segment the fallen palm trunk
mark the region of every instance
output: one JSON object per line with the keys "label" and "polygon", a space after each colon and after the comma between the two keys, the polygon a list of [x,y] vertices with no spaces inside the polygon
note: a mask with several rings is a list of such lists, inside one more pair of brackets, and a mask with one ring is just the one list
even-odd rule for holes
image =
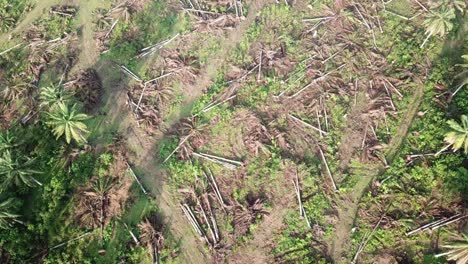
{"label": "fallen palm trunk", "polygon": [[468,215],[457,214],[453,216],[445,219],[440,219],[422,226],[411,231],[406,233],[406,237],[407,236],[423,231],[428,230],[434,230],[441,227],[455,222],[467,217]]}
{"label": "fallen palm trunk", "polygon": [[357,251],[353,258],[352,262],[350,263],[355,264],[359,255],[364,249],[367,244],[379,226],[385,215],[386,214],[383,214],[378,221],[371,232],[367,237],[365,236],[364,236],[362,241],[359,246]]}
{"label": "fallen palm trunk", "polygon": [[290,114],[287,115],[294,120],[298,121],[299,122],[305,126],[313,129],[326,136],[328,135],[328,133],[314,126],[313,126],[306,122]]}
{"label": "fallen palm trunk", "polygon": [[104,38],[108,38],[108,37],[111,33],[115,27],[117,23],[119,20],[120,19],[116,19],[112,25],[110,29],[106,34]]}
{"label": "fallen palm trunk", "polygon": [[138,82],[142,82],[142,79],[140,78],[135,74],[127,68],[125,66],[121,65],[120,67],[122,71]]}
{"label": "fallen palm trunk", "polygon": [[301,195],[298,178],[298,174],[296,170],[296,179],[292,181],[295,189],[297,198],[298,200],[300,216],[303,216],[305,219],[306,223],[309,228],[311,228],[311,225],[307,215],[304,207],[303,207]]}
{"label": "fallen palm trunk", "polygon": [[202,152],[198,153],[199,154],[203,156],[219,160],[233,164],[238,166],[242,166],[243,164],[243,163],[238,161],[232,160],[217,156],[204,153],[200,153]]}
{"label": "fallen palm trunk", "polygon": [[215,243],[218,243],[220,239],[219,232],[219,231],[216,220],[213,213],[209,199],[207,195],[205,195],[203,196],[204,200],[208,206],[209,211],[210,215],[211,225],[212,225],[214,230],[215,236],[217,242]]}
{"label": "fallen palm trunk", "polygon": [[92,234],[92,232],[88,232],[86,233],[81,235],[77,237],[64,242],[57,245],[49,249],[53,250],[51,249],[56,249],[66,245],[71,242],[81,239],[87,236]]}
{"label": "fallen palm trunk", "polygon": [[237,168],[236,166],[226,162],[208,157],[202,155],[195,152],[192,153],[192,154],[197,157],[199,157],[215,163],[217,163],[231,170],[235,170]]}
{"label": "fallen palm trunk", "polygon": [[215,193],[215,195],[222,208],[224,209],[225,205],[225,203],[221,194],[218,186],[210,169],[208,169],[208,176],[203,170],[203,172],[207,178]]}
{"label": "fallen palm trunk", "polygon": [[0,51],[0,56],[7,53],[8,52],[22,45],[24,43],[20,43],[16,45],[1,52]]}
{"label": "fallen palm trunk", "polygon": [[135,57],[139,58],[144,57],[151,54],[167,45],[174,40],[181,34],[177,33],[176,35],[169,39],[153,45],[147,47],[142,49],[140,52],[140,54]]}
{"label": "fallen palm trunk", "polygon": [[327,162],[325,158],[324,154],[320,146],[318,144],[317,146],[321,155],[322,161],[323,161],[326,168],[327,174],[328,174],[335,192],[339,191],[338,190],[334,180],[333,175],[332,175]]}

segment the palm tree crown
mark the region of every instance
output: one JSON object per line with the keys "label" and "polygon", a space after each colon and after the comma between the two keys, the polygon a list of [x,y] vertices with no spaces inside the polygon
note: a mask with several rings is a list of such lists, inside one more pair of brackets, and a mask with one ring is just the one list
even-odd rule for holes
{"label": "palm tree crown", "polygon": [[10,227],[11,225],[10,219],[11,220],[13,220],[17,218],[19,216],[15,214],[13,214],[8,211],[10,207],[13,200],[12,198],[7,199],[7,200],[0,202],[0,228],[2,229],[6,229]]}
{"label": "palm tree crown", "polygon": [[40,106],[43,107],[53,107],[55,104],[60,103],[66,103],[71,98],[71,94],[67,92],[60,87],[52,85],[50,86],[41,88],[40,96],[39,96],[41,101]]}
{"label": "palm tree crown", "polygon": [[455,17],[455,11],[453,8],[441,7],[440,9],[429,13],[424,23],[426,27],[426,34],[433,35],[438,35],[442,37],[454,27],[452,21]]}
{"label": "palm tree crown", "polygon": [[85,134],[89,133],[88,132],[87,127],[82,121],[87,120],[89,117],[85,114],[79,113],[77,109],[76,104],[72,105],[71,107],[62,102],[58,102],[51,110],[49,114],[48,112],[49,120],[45,123],[51,127],[57,139],[65,134],[66,143],[70,143],[72,139],[79,143],[85,143],[86,141]]}
{"label": "palm tree crown", "polygon": [[464,152],[468,154],[468,118],[466,115],[462,115],[461,118],[461,124],[460,124],[453,120],[450,120],[446,123],[448,123],[452,131],[448,132],[445,136],[445,141],[453,147],[451,148],[455,151],[460,150],[458,149],[463,148]]}
{"label": "palm tree crown", "polygon": [[3,189],[7,188],[12,185],[20,186],[22,184],[33,187],[34,183],[41,185],[32,175],[35,174],[40,174],[41,172],[34,170],[30,168],[35,159],[25,158],[21,159],[17,157],[16,158],[11,154],[10,150],[5,150],[0,158],[0,174],[2,187]]}

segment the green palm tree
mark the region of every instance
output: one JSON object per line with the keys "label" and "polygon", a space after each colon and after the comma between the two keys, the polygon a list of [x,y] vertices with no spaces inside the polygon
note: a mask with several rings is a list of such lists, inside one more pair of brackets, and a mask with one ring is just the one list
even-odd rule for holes
{"label": "green palm tree", "polygon": [[85,135],[88,133],[87,126],[82,121],[86,120],[89,118],[86,114],[80,113],[78,111],[76,104],[72,105],[71,107],[62,102],[59,102],[54,106],[48,114],[49,120],[45,123],[52,128],[55,135],[57,139],[65,134],[66,143],[70,144],[72,139],[79,143],[85,143],[86,141]]}
{"label": "green palm tree", "polygon": [[0,158],[0,174],[1,186],[4,190],[12,185],[20,186],[22,183],[28,186],[32,186],[35,184],[42,186],[42,184],[31,175],[40,174],[41,172],[29,168],[33,165],[34,159],[13,157],[10,150],[5,150]]}
{"label": "green palm tree", "polygon": [[462,236],[457,237],[457,240],[449,244],[441,246],[444,248],[448,249],[448,251],[437,255],[435,256],[438,257],[446,256],[448,261],[454,261],[458,264],[464,264],[468,263],[468,236],[464,234],[462,234]]}
{"label": "green palm tree", "polygon": [[434,155],[436,156],[450,147],[455,151],[457,151],[462,148],[463,148],[464,153],[468,153],[468,117],[465,115],[461,115],[461,124],[457,123],[456,121],[452,120],[447,121],[452,131],[446,133],[444,140],[448,145],[447,145]]}
{"label": "green palm tree", "polygon": [[11,221],[13,221],[20,215],[13,214],[8,211],[10,208],[13,201],[13,199],[11,198],[7,199],[7,200],[0,202],[0,228],[2,229],[6,229],[10,227],[11,225]]}
{"label": "green palm tree", "polygon": [[423,24],[426,28],[426,32],[427,36],[423,43],[419,46],[422,48],[430,37],[434,35],[438,35],[442,37],[446,35],[453,27],[452,20],[456,17],[455,13],[455,9],[445,6],[441,6],[436,10],[430,11],[425,20]]}
{"label": "green palm tree", "polygon": [[20,144],[16,143],[16,137],[14,137],[8,130],[0,134],[0,151],[8,150],[13,148],[19,145]]}
{"label": "green palm tree", "polygon": [[72,95],[61,87],[53,85],[50,86],[41,88],[40,94],[39,97],[41,102],[40,105],[42,107],[50,108],[54,106],[55,104],[60,103],[64,103],[68,102],[71,98]]}

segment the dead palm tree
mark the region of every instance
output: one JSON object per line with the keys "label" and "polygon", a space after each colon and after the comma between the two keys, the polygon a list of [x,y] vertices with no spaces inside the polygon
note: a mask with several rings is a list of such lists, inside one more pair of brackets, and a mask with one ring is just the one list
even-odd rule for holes
{"label": "dead palm tree", "polygon": [[171,89],[164,87],[160,85],[155,85],[149,89],[148,90],[148,95],[153,98],[156,102],[159,109],[161,109],[163,105],[171,99],[173,95],[173,93]]}
{"label": "dead palm tree", "polygon": [[85,135],[89,132],[86,125],[83,121],[89,119],[88,115],[81,113],[79,113],[76,104],[69,106],[62,102],[58,102],[54,107],[53,106],[48,114],[49,120],[45,123],[51,127],[57,139],[65,134],[66,143],[70,144],[72,139],[78,143],[86,143]]}
{"label": "dead palm tree", "polygon": [[462,236],[458,235],[456,236],[456,240],[449,244],[441,246],[449,251],[436,255],[436,257],[443,257],[441,256],[447,257],[448,262],[449,261],[454,261],[458,264],[464,264],[468,263],[468,236],[464,234],[460,235]]}
{"label": "dead palm tree", "polygon": [[31,86],[29,83],[24,80],[24,78],[19,75],[14,75],[10,78],[8,78],[8,80],[1,88],[1,94],[4,100],[9,101],[14,101],[19,99],[22,95],[26,94],[28,90]]}
{"label": "dead palm tree", "polygon": [[13,203],[13,198],[10,198],[1,202],[0,203],[0,229],[6,229],[12,226],[11,222],[15,220],[20,215],[13,214],[9,212],[11,205],[12,201]]}
{"label": "dead palm tree", "polygon": [[110,11],[110,15],[116,19],[123,20],[124,22],[128,22],[131,18],[131,16],[134,11],[133,3],[134,1],[127,0],[122,2],[116,6]]}
{"label": "dead palm tree", "polygon": [[111,26],[111,23],[112,19],[109,15],[107,11],[107,10],[100,8],[94,11],[95,18],[95,21],[94,21],[98,30],[103,30]]}
{"label": "dead palm tree", "polygon": [[106,220],[106,208],[109,203],[109,192],[115,184],[115,178],[110,176],[101,176],[94,179],[91,186],[87,189],[83,191],[80,196],[80,200],[78,204],[78,218],[80,222],[86,226],[94,228],[99,226],[101,231],[101,241],[103,237],[103,231]]}
{"label": "dead palm tree", "polygon": [[0,158],[0,168],[1,188],[4,190],[8,188],[13,185],[18,186],[23,184],[31,187],[35,184],[42,185],[42,184],[32,176],[35,174],[42,174],[40,172],[31,168],[35,160],[27,157],[20,157],[12,155],[11,150],[5,150]]}
{"label": "dead palm tree", "polygon": [[154,217],[150,219],[146,218],[143,222],[138,225],[141,231],[140,239],[142,243],[146,244],[151,253],[153,259],[153,263],[159,263],[159,254],[163,247],[164,238],[162,234],[158,229],[160,228],[157,224],[157,219],[158,218]]}

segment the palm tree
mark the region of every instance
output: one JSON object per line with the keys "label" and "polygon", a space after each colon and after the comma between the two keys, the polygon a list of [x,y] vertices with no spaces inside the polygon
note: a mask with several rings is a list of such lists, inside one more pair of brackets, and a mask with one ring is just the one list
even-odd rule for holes
{"label": "palm tree", "polygon": [[69,101],[71,97],[71,94],[63,89],[63,88],[53,85],[50,86],[41,88],[40,95],[39,97],[41,102],[40,105],[42,107],[50,108],[54,106],[55,104],[60,103],[65,103]]}
{"label": "palm tree", "polygon": [[6,130],[4,133],[0,133],[0,151],[8,150],[13,148],[19,145],[18,143],[15,143],[16,139],[17,138],[11,135],[13,134],[8,131],[10,130]]}
{"label": "palm tree", "polygon": [[10,227],[11,226],[11,222],[9,221],[13,221],[20,215],[13,214],[8,211],[10,208],[13,201],[13,199],[11,198],[7,199],[7,200],[0,202],[0,228],[2,229],[6,229]]}
{"label": "palm tree", "polygon": [[78,112],[76,104],[75,104],[70,107],[63,102],[59,102],[54,106],[48,114],[49,120],[45,123],[51,127],[57,139],[65,134],[66,143],[70,144],[72,139],[79,143],[85,143],[86,141],[85,134],[89,133],[88,132],[87,127],[82,121],[87,120],[89,117],[85,114]]}
{"label": "palm tree", "polygon": [[456,17],[455,13],[455,9],[447,6],[440,6],[437,10],[433,11],[431,10],[427,16],[423,24],[425,24],[427,37],[421,45],[420,47],[422,48],[430,37],[434,35],[438,35],[442,37],[448,33],[453,27],[452,20]]}
{"label": "palm tree", "polygon": [[28,186],[32,186],[35,184],[42,186],[42,184],[31,175],[40,174],[41,172],[31,169],[34,159],[13,157],[10,150],[5,150],[0,158],[0,169],[1,185],[2,189],[6,189],[12,185],[20,186],[22,183]]}
{"label": "palm tree", "polygon": [[465,115],[461,115],[461,124],[457,123],[456,121],[452,120],[447,121],[452,131],[446,133],[444,140],[448,145],[447,145],[434,155],[436,156],[450,147],[452,147],[453,151],[457,151],[462,148],[463,148],[464,153],[468,153],[468,117]]}
{"label": "palm tree", "polygon": [[447,245],[441,246],[444,248],[448,249],[448,251],[440,254],[436,255],[436,257],[446,256],[448,261],[454,261],[458,264],[463,264],[468,263],[468,236],[464,234],[461,235],[463,236],[457,236],[457,240]]}

